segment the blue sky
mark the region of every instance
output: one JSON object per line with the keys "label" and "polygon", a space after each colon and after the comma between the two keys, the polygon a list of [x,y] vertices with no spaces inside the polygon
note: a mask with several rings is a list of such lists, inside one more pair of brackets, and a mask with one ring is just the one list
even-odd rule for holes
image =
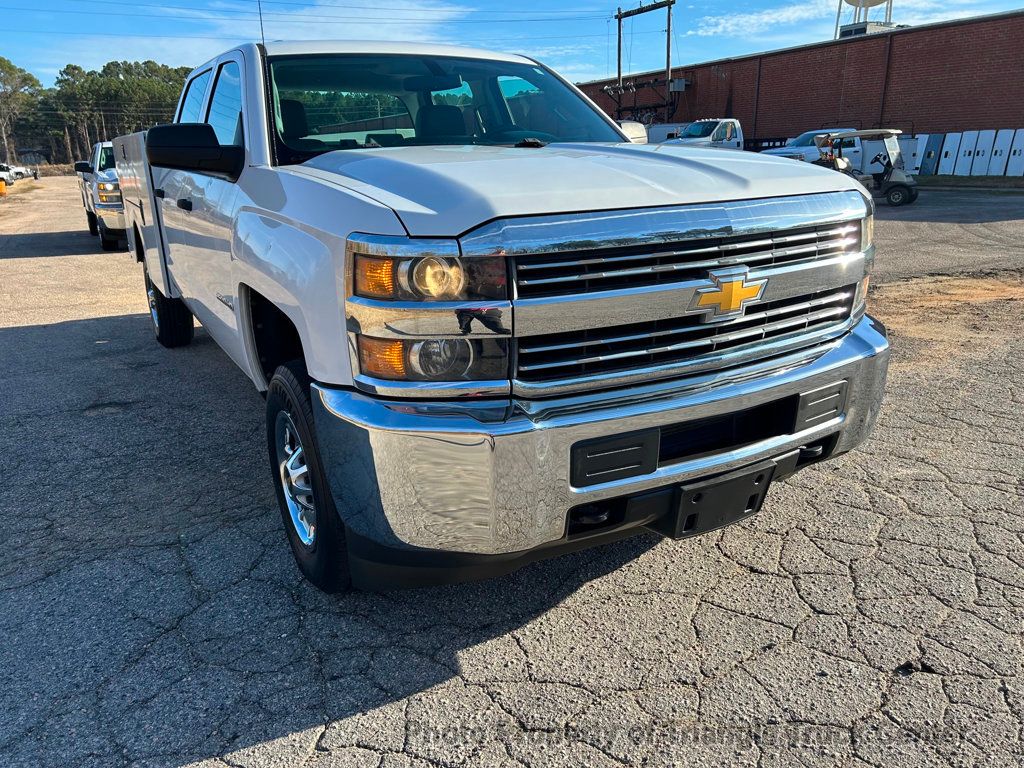
{"label": "blue sky", "polygon": [[[332,38],[431,41],[484,47],[534,55],[577,82],[615,74],[615,25],[611,17],[618,0],[580,0],[564,6],[533,0],[512,3],[490,0],[372,0],[262,0],[266,39],[317,39]],[[193,66],[240,41],[259,38],[256,0],[43,0],[0,0],[5,29],[0,53],[37,75],[45,85],[51,85],[60,68],[72,62],[92,69],[111,59],[152,59],[167,64]],[[836,8],[834,0],[678,0],[673,16],[673,63],[685,64],[829,39],[833,32]],[[624,22],[624,71],[659,69],[664,63],[665,12],[659,10]],[[894,22],[917,24],[1009,10],[1021,6],[1021,0],[895,0]],[[623,3],[623,8],[637,7],[636,1]]]}

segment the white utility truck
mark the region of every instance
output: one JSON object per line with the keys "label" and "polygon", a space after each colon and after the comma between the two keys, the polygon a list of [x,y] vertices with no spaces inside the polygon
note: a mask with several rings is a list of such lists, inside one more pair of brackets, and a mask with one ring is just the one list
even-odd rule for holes
{"label": "white utility truck", "polygon": [[652,143],[660,143],[672,139],[678,138],[679,134],[687,128],[691,123],[686,123],[664,124],[652,124],[647,127],[648,142]]}
{"label": "white utility truck", "polygon": [[708,147],[730,149],[744,149],[744,137],[741,124],[738,120],[731,118],[715,118],[713,119],[702,119],[685,125],[677,133],[676,137],[667,139],[661,143],[696,147]]}
{"label": "white utility truck", "polygon": [[121,191],[115,165],[112,142],[98,142],[93,146],[89,161],[75,162],[74,169],[78,176],[80,193],[87,218],[88,229],[91,235],[100,237],[101,247],[107,251],[117,250],[125,235],[125,222]]}
{"label": "white utility truck", "polygon": [[196,318],[265,396],[268,457],[289,543],[302,572],[322,589],[419,585],[497,575],[533,560],[650,530],[678,539],[749,518],[760,509],[770,483],[862,443],[875,422],[886,376],[888,349],[884,328],[864,313],[873,254],[871,199],[854,179],[822,168],[745,153],[626,142],[627,134],[566,80],[531,58],[443,46],[370,42],[279,42],[239,46],[195,69],[186,81],[174,122],[114,141],[131,243],[142,268],[157,340],[170,348],[190,342]]}

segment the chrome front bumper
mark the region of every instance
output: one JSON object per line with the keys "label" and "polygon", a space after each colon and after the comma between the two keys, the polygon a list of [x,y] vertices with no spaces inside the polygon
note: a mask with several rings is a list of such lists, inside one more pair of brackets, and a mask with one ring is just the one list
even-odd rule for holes
{"label": "chrome front bumper", "polygon": [[[500,555],[543,548],[566,537],[568,511],[576,506],[706,477],[774,457],[837,433],[836,454],[860,444],[872,430],[882,397],[888,362],[888,345],[883,327],[867,316],[844,337],[822,348],[730,371],[614,391],[539,401],[426,402],[383,400],[356,391],[314,386],[314,410],[319,443],[337,508],[350,530],[360,538],[389,549]],[[697,420],[742,410],[844,380],[849,383],[844,413],[795,434],[783,434],[735,449],[661,466],[649,474],[578,488],[570,483],[570,450],[579,441]]]}
{"label": "chrome front bumper", "polygon": [[103,225],[107,230],[124,232],[126,228],[123,206],[118,205],[96,204],[95,208],[97,217],[102,221]]}

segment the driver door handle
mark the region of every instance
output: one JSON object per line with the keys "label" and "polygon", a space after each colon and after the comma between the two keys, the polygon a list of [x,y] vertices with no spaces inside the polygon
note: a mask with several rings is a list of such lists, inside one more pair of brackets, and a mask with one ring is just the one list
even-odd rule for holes
{"label": "driver door handle", "polygon": [[165,191],[161,188],[155,188],[154,191],[154,195],[156,198],[163,199],[165,196]]}
{"label": "driver door handle", "polygon": [[177,207],[183,210],[188,211],[192,211],[193,206],[191,199],[178,199],[176,202]]}

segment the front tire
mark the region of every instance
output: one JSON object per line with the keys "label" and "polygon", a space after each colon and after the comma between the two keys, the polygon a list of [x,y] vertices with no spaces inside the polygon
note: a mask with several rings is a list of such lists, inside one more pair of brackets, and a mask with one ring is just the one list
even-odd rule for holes
{"label": "front tire", "polygon": [[182,300],[165,297],[153,283],[148,275],[148,271],[144,266],[144,278],[151,318],[155,335],[159,343],[165,347],[172,348],[188,345],[192,340],[194,333],[194,318]]}
{"label": "front tire", "polygon": [[95,214],[91,212],[87,212],[87,218],[88,230],[91,236],[95,236],[99,234],[98,223],[97,218]]}
{"label": "front tire", "polygon": [[119,250],[120,243],[118,238],[110,236],[108,232],[105,228],[101,228],[99,232],[101,247],[103,251],[111,252]]}
{"label": "front tire", "polygon": [[309,380],[302,361],[293,361],[277,368],[269,384],[266,406],[268,452],[276,495],[290,547],[299,569],[312,584],[325,592],[332,593],[347,589],[351,583],[344,526],[337,512],[319,453],[309,392]]}

